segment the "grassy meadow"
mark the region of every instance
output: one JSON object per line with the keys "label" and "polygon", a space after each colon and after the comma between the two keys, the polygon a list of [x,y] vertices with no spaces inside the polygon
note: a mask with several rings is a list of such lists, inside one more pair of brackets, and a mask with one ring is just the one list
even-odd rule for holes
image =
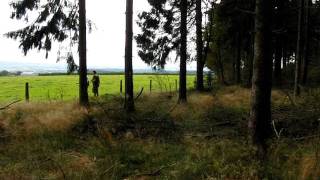
{"label": "grassy meadow", "polygon": [[[68,76],[66,75],[62,76],[28,76],[0,77],[0,82],[1,86],[0,91],[0,102],[7,102],[22,99],[24,99],[25,89],[25,83],[28,82],[30,87],[30,100],[33,101],[62,100],[70,100],[74,99],[78,97],[78,76],[72,75]],[[153,91],[158,92],[166,92],[175,91],[175,81],[179,79],[178,75],[134,75],[134,88],[136,93],[140,92],[141,88],[144,88],[144,93],[149,92],[150,80],[152,80],[152,86]],[[123,92],[124,90],[124,75],[101,75],[100,78],[101,83],[100,90],[100,95],[107,94],[120,94],[120,80],[123,80]],[[188,88],[194,88],[194,75],[189,75],[187,79],[187,83]],[[90,85],[88,90],[91,97],[92,95],[92,85]],[[91,77],[92,76],[88,76],[90,81]]]}
{"label": "grassy meadow", "polygon": [[241,179],[245,180],[250,179],[319,179],[320,175],[319,157],[320,151],[319,136],[315,136],[319,131],[320,103],[320,91],[311,92],[298,99],[296,104],[292,104],[287,95],[282,90],[274,90],[272,94],[272,111],[275,128],[279,135],[271,139],[267,160],[261,162],[255,154],[256,150],[248,137],[247,125],[250,106],[250,90],[236,86],[217,87],[211,92],[198,93],[194,92],[188,92],[188,104],[177,104],[177,95],[173,93],[145,93],[135,102],[137,111],[128,115],[123,109],[123,97],[111,95],[106,95],[92,99],[90,109],[80,107],[76,101],[70,101],[20,102],[0,112],[0,179],[63,179],[150,180],[156,180]]}

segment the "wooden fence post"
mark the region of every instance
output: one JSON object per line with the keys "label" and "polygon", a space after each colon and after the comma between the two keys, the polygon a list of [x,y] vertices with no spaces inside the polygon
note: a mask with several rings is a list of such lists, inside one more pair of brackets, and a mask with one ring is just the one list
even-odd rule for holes
{"label": "wooden fence post", "polygon": [[28,103],[29,101],[29,97],[30,99],[29,92],[29,84],[28,81],[25,85],[25,99]]}
{"label": "wooden fence post", "polygon": [[178,82],[179,81],[175,80],[175,85],[176,93],[178,90]]}
{"label": "wooden fence post", "polygon": [[123,89],[123,83],[122,82],[124,81],[120,80],[120,92],[122,95]]}
{"label": "wooden fence post", "polygon": [[150,80],[150,94],[152,91],[152,80]]}

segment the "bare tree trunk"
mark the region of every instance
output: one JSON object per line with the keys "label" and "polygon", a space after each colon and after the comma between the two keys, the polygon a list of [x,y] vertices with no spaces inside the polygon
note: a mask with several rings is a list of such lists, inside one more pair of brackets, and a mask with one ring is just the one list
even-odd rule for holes
{"label": "bare tree trunk", "polygon": [[[206,37],[206,41],[205,45],[206,43],[204,50],[204,61],[206,61],[208,56],[208,54],[210,50],[210,44],[212,40],[213,31],[212,27],[213,21],[213,12],[211,12],[209,10],[208,20],[208,24],[206,26],[210,28],[208,30],[207,28]],[[214,8],[214,4],[212,1],[211,10],[212,11]]]}
{"label": "bare tree trunk", "polygon": [[250,46],[249,55],[248,72],[249,70],[248,74],[248,78],[247,85],[248,87],[252,86],[253,69],[254,53],[254,37],[253,34],[250,38],[251,45]]}
{"label": "bare tree trunk", "polygon": [[237,73],[235,72],[237,72],[236,68],[237,69],[236,65],[237,57],[237,48],[234,48],[233,58],[232,63],[232,79],[234,83],[237,83]]}
{"label": "bare tree trunk", "polygon": [[204,62],[203,57],[203,49],[202,24],[202,2],[201,0],[196,0],[196,21],[197,47],[197,90],[199,91],[203,91],[204,88],[203,75]]}
{"label": "bare tree trunk", "polygon": [[79,88],[80,104],[85,106],[89,105],[88,90],[88,86],[87,85],[88,81],[87,76],[87,62],[86,43],[86,1],[84,0],[79,0],[79,48]]}
{"label": "bare tree trunk", "polygon": [[304,25],[304,37],[303,54],[303,71],[302,80],[302,84],[305,85],[307,84],[308,74],[309,56],[309,21],[309,0],[305,0],[305,4]]}
{"label": "bare tree trunk", "polygon": [[298,3],[299,1],[298,8],[299,6],[298,25],[298,30],[297,41],[297,45],[295,61],[296,65],[295,74],[294,93],[294,98],[295,98],[300,95],[300,88],[301,70],[301,37],[302,29],[303,9],[303,0],[299,0]]}
{"label": "bare tree trunk", "polygon": [[258,147],[260,157],[264,158],[266,154],[267,150],[267,141],[271,134],[271,99],[272,77],[272,65],[271,30],[271,24],[270,19],[272,12],[272,1],[268,0],[256,0],[256,6],[255,29],[255,44],[253,76],[252,90],[251,109],[249,124],[249,129],[251,130],[253,143]]}
{"label": "bare tree trunk", "polygon": [[236,83],[239,84],[241,83],[241,41],[242,41],[240,32],[238,32],[237,35],[237,50],[236,65]]}
{"label": "bare tree trunk", "polygon": [[126,30],[125,51],[125,108],[127,112],[131,112],[135,110],[134,106],[133,87],[133,77],[132,56],[132,51],[133,31],[133,0],[126,0]]}
{"label": "bare tree trunk", "polygon": [[187,0],[181,0],[180,6],[181,16],[181,25],[180,30],[181,36],[180,55],[180,81],[179,98],[179,102],[183,102],[182,103],[187,101],[186,79],[186,75],[187,71],[186,67],[187,55],[187,2],[188,4]]}
{"label": "bare tree trunk", "polygon": [[282,56],[283,56],[282,61],[282,67],[283,71],[286,71],[288,60],[287,44],[287,38],[284,38],[283,41]]}
{"label": "bare tree trunk", "polygon": [[275,81],[274,81],[276,86],[281,86],[282,80],[282,71],[281,67],[282,57],[282,39],[281,35],[278,35],[276,40],[275,49],[275,53],[274,70],[274,77]]}
{"label": "bare tree trunk", "polygon": [[222,85],[226,85],[227,84],[225,80],[224,72],[224,68],[223,63],[221,57],[221,51],[219,47],[218,49],[217,55],[218,65],[219,68],[217,69],[220,69],[220,82]]}

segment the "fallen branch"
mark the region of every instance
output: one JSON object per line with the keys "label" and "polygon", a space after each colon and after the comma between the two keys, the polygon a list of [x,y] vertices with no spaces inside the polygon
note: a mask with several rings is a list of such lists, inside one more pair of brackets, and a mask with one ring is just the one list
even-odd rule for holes
{"label": "fallen branch", "polygon": [[247,14],[253,15],[257,14],[253,11],[243,9],[236,7],[235,10],[239,12],[240,12]]}
{"label": "fallen branch", "polygon": [[150,173],[144,173],[138,174],[134,176],[136,178],[146,176],[153,177],[158,176],[160,175],[162,170],[166,168],[171,167],[177,164],[178,163],[173,163],[173,164],[165,166],[163,166],[156,170]]}
{"label": "fallen branch", "polygon": [[282,129],[278,132],[275,125],[275,121],[273,119],[272,123],[273,129],[278,139],[280,139],[282,131],[284,130]]}
{"label": "fallen branch", "polygon": [[308,136],[296,138],[293,139],[297,141],[302,140],[311,139],[320,137],[320,135],[311,135],[313,136]]}
{"label": "fallen branch", "polygon": [[142,88],[139,94],[136,96],[135,101],[141,96],[144,90],[144,88]]}
{"label": "fallen branch", "polygon": [[117,163],[113,165],[104,171],[101,175],[102,176],[104,176],[106,174],[112,169],[116,166],[117,166]]}
{"label": "fallen branch", "polygon": [[16,101],[15,101],[5,106],[0,108],[0,110],[4,110],[8,108],[14,104],[15,104],[21,101],[22,100],[18,100]]}

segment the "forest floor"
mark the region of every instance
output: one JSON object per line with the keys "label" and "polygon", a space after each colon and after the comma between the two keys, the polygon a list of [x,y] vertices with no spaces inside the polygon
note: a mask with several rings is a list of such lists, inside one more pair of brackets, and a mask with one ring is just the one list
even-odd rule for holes
{"label": "forest floor", "polygon": [[315,89],[304,92],[303,96],[293,103],[289,94],[282,90],[274,90],[272,96],[273,103],[272,108],[275,132],[274,138],[270,142],[270,147],[267,160],[263,162],[259,161],[255,155],[255,149],[248,138],[247,123],[249,114],[250,98],[250,90],[239,87],[231,86],[218,88],[211,92],[201,93],[189,92],[188,104],[177,104],[177,95],[172,93],[147,94],[142,95],[136,102],[136,112],[128,114],[123,111],[123,98],[109,95],[96,99],[91,99],[92,103],[89,109],[81,108],[74,102],[46,102],[20,103],[0,112],[0,179],[137,179],[141,180],[152,179],[259,179],[263,176],[267,179],[317,179],[320,175],[320,142],[318,137],[320,130],[319,124],[320,112],[320,91]]}

